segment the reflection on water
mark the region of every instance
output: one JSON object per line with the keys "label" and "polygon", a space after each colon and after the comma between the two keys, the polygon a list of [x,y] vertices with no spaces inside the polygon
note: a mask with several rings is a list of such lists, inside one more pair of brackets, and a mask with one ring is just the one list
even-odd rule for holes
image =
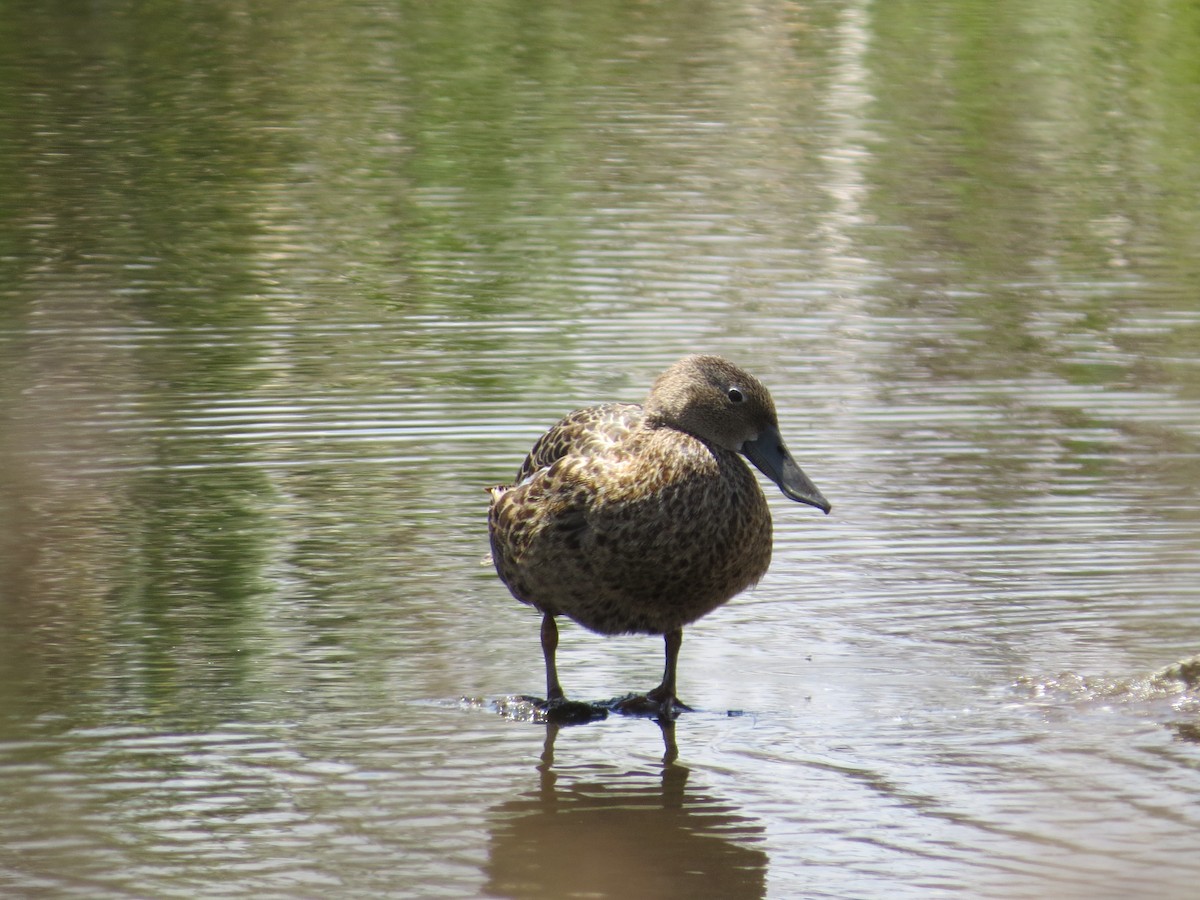
{"label": "reflection on water", "polygon": [[[517,896],[580,879],[637,897],[635,882],[759,896],[1191,897],[1200,874],[1196,689],[1189,665],[1200,647],[1200,280],[1200,139],[1195,112],[1200,6],[1140,11],[1116,0],[1039,4],[697,3],[376,2],[153,4],[8,3],[0,41],[0,315],[0,894],[19,896]],[[535,620],[486,568],[486,495],[550,422],[598,399],[636,400],[666,363],[695,350],[727,354],[770,383],[794,455],[822,462],[822,485],[840,504],[818,527],[776,499],[774,564],[762,583],[690,629],[679,690],[699,710],[678,720],[678,761],[648,722],[617,717],[559,733],[557,760],[536,770],[544,729],[459,705],[457,697],[501,698],[542,689]],[[602,697],[658,678],[659,654],[638,637],[601,640],[566,626],[558,652],[579,696]]]}
{"label": "reflection on water", "polygon": [[[486,889],[488,896],[523,898],[585,896],[607,897],[754,898],[764,897],[768,856],[754,844],[762,840],[764,828],[730,804],[688,786],[689,769],[672,761],[665,762],[660,773],[555,764],[554,747],[559,728],[549,724],[540,765],[538,789],[493,807]],[[665,756],[670,760],[677,754],[673,723],[659,723],[664,733]]]}

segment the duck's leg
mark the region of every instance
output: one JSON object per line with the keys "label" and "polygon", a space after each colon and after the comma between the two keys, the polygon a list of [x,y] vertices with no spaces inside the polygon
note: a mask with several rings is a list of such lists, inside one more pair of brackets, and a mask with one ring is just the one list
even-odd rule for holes
{"label": "duck's leg", "polygon": [[678,658],[682,642],[682,628],[677,628],[664,634],[665,648],[665,665],[662,683],[647,694],[646,698],[660,705],[669,717],[674,710],[691,710],[688,706],[680,701],[676,695],[676,671]]}
{"label": "duck's leg", "polygon": [[546,701],[562,700],[565,696],[558,679],[556,664],[556,651],[558,643],[558,631],[554,616],[546,611],[543,616],[541,631],[541,641],[545,663],[547,688]]}
{"label": "duck's leg", "polygon": [[602,706],[579,701],[567,700],[558,679],[555,659],[558,642],[558,631],[554,616],[544,611],[541,633],[541,638],[546,668],[547,694],[545,702],[535,702],[534,706],[541,710],[542,720],[554,726],[582,724],[606,718],[609,710]]}

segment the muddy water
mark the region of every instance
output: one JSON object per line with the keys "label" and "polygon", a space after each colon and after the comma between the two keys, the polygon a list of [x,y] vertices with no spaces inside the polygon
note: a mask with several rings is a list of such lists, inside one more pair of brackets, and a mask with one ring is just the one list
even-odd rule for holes
{"label": "muddy water", "polygon": [[[1200,873],[1200,694],[1189,658],[1200,652],[1200,323],[1194,83],[1188,21],[1124,17],[1122,5],[1012,6],[981,21],[966,4],[758,6],[440,7],[362,2],[169,10],[31,5],[7,17],[0,71],[10,90],[0,116],[0,895],[99,897],[900,897],[1191,896]],[[511,599],[486,565],[485,486],[508,479],[540,430],[574,406],[638,398],[665,364],[698,349],[730,355],[771,386],[791,451],[835,506],[829,518],[772,493],[776,558],[763,583],[686,632],[678,690],[695,708],[668,730],[628,717],[559,730],[497,713],[498,702],[542,688],[537,616]],[[657,683],[662,644],[646,637],[602,638],[563,627],[559,674],[572,696],[598,700]]]}

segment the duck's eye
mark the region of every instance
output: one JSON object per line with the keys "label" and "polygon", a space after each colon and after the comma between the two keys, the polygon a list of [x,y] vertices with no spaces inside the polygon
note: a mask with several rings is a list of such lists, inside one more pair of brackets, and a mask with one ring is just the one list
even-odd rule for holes
{"label": "duck's eye", "polygon": [[735,386],[728,389],[727,395],[729,400],[734,403],[740,403],[744,401],[744,396],[741,390]]}

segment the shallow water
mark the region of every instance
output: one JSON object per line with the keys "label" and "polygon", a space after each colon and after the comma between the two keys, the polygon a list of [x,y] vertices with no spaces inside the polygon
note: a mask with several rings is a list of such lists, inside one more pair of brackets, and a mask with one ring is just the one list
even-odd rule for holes
{"label": "shallow water", "polygon": [[[0,78],[12,87],[0,116],[0,804],[0,894],[15,896],[979,897],[1190,896],[1200,872],[1200,688],[1166,668],[1200,653],[1200,297],[1194,13],[1104,4],[976,10],[969,4],[486,6],[360,3],[140,9],[123,4],[18,4],[0,32]],[[693,706],[666,735],[654,721],[623,717],[558,731],[497,714],[495,703],[543,688],[537,616],[511,598],[486,564],[485,486],[509,479],[536,435],[567,410],[603,399],[638,400],[663,366],[698,349],[743,362],[772,388],[791,451],[835,506],[829,518],[769,491],[776,527],[774,565],[762,584],[686,631],[679,692]],[[663,650],[657,638],[599,638],[564,626],[559,673],[573,697],[602,699],[657,683]]]}

